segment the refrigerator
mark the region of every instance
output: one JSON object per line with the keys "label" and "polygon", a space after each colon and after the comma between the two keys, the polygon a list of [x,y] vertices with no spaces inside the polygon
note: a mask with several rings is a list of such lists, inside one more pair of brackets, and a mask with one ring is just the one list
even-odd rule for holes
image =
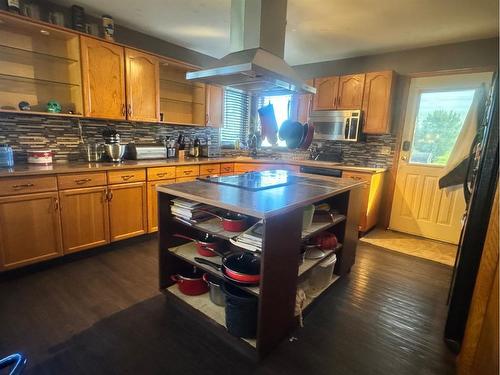
{"label": "refrigerator", "polygon": [[456,353],[459,352],[464,333],[480,262],[494,196],[498,179],[499,147],[498,100],[498,74],[495,73],[491,89],[483,105],[483,111],[479,117],[478,131],[474,140],[467,163],[465,177],[463,182],[466,205],[466,211],[458,248],[448,300],[448,312],[444,334],[445,340],[450,349]]}

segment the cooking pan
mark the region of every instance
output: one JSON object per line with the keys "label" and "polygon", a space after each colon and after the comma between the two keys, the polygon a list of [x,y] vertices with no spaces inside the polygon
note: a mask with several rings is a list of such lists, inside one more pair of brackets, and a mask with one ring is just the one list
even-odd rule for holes
{"label": "cooking pan", "polygon": [[305,137],[302,142],[301,145],[301,149],[303,150],[307,150],[311,144],[313,139],[314,133],[315,127],[314,129],[314,124],[304,124],[304,126],[306,129]]}
{"label": "cooking pan", "polygon": [[301,145],[304,138],[304,126],[299,122],[293,122],[290,126],[290,131],[289,129],[288,135],[286,139],[286,144],[289,149],[295,149],[299,147]]}
{"label": "cooking pan", "polygon": [[247,216],[237,213],[227,212],[221,216],[216,214],[212,212],[199,209],[196,211],[200,211],[218,218],[221,220],[222,224],[224,230],[231,232],[241,232],[247,228]]}
{"label": "cooking pan", "polygon": [[260,283],[260,256],[250,252],[240,252],[238,253],[232,253],[222,257],[222,264],[220,265],[214,262],[201,258],[196,257],[195,261],[201,264],[207,265],[221,272],[227,278],[231,281],[235,281],[246,285],[250,284],[254,285]]}
{"label": "cooking pan", "polygon": [[196,245],[197,250],[198,254],[204,256],[208,257],[212,257],[218,255],[216,252],[218,244],[214,239],[214,237],[208,234],[205,235],[205,241],[200,240],[181,234],[174,234],[173,237],[181,238],[193,241]]}

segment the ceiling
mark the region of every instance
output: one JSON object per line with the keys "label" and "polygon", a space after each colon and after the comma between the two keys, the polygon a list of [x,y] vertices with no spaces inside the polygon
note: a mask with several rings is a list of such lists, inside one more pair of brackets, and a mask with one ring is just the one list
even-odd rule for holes
{"label": "ceiling", "polygon": [[[422,47],[498,36],[498,0],[386,0],[382,1],[364,0],[288,0],[288,8],[285,59],[290,65],[294,65]],[[140,2],[133,0],[80,0],[75,3],[83,6],[87,12],[95,15],[110,14],[117,23],[208,55],[219,58],[229,52],[230,0],[151,0]],[[60,4],[71,5],[74,1],[56,0]]]}

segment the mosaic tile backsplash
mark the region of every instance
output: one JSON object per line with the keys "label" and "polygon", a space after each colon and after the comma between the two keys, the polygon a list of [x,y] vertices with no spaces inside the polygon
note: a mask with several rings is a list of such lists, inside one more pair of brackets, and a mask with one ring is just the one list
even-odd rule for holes
{"label": "mosaic tile backsplash", "polygon": [[15,162],[26,162],[26,150],[35,149],[49,149],[55,152],[54,160],[58,162],[75,161],[84,161],[82,142],[103,142],[101,135],[102,130],[109,126],[115,128],[121,137],[122,143],[127,143],[133,141],[137,143],[153,143],[167,136],[177,138],[180,131],[191,141],[197,137],[201,139],[210,139],[213,146],[219,145],[219,133],[218,129],[202,127],[174,126],[151,123],[138,123],[122,121],[108,121],[37,116],[0,114],[0,143],[7,143],[13,147]]}
{"label": "mosaic tile backsplash", "polygon": [[[134,141],[138,143],[151,143],[167,136],[177,138],[179,132],[183,132],[187,139],[192,141],[197,137],[201,139],[210,139],[213,147],[218,147],[220,142],[218,129],[201,127],[174,126],[151,123],[138,123],[122,121],[112,121],[81,119],[75,119],[33,115],[0,114],[0,143],[8,143],[14,148],[15,162],[26,162],[26,150],[33,149],[52,149],[55,153],[54,160],[57,162],[84,161],[83,142],[102,142],[101,131],[108,126],[114,127],[120,135],[123,143]],[[364,141],[354,142],[325,141],[320,143],[314,143],[321,151],[341,153],[344,164],[362,166],[391,168],[394,154],[396,141],[394,135],[368,135]],[[285,152],[281,149],[262,149],[259,154],[274,158],[287,159],[308,159],[308,152],[301,151]],[[231,156],[247,154],[243,151],[222,150],[224,155]]]}

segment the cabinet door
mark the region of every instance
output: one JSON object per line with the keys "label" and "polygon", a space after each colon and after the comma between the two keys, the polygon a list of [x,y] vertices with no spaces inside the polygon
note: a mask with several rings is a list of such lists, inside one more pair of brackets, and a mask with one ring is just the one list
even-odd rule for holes
{"label": "cabinet door", "polygon": [[338,98],[336,108],[344,110],[349,109],[361,109],[363,96],[363,92],[365,80],[365,74],[357,74],[351,75],[341,76],[339,80]]}
{"label": "cabinet door", "polygon": [[98,118],[121,119],[125,119],[125,84],[124,49],[121,47],[113,44],[81,36],[81,55],[85,116]]}
{"label": "cabinet door", "polygon": [[130,49],[125,49],[126,65],[126,83],[127,105],[127,116],[128,120],[141,121],[160,122],[159,65],[159,59],[151,55]]}
{"label": "cabinet door", "polygon": [[0,270],[9,269],[48,259],[62,255],[62,244],[58,197],[57,192],[50,192],[13,196],[0,198]]}
{"label": "cabinet door", "polygon": [[363,115],[364,119],[363,132],[369,134],[385,134],[390,133],[390,128],[392,105],[393,88],[395,79],[394,71],[379,72],[367,73],[366,76],[363,101]]}
{"label": "cabinet door", "polygon": [[108,206],[106,196],[107,190],[105,186],[98,187],[64,190],[59,192],[61,207],[61,217],[64,253],[70,253],[102,245],[109,243],[109,231]]}
{"label": "cabinet door", "polygon": [[147,217],[146,182],[139,182],[137,183],[129,183],[117,185],[111,185],[108,187],[109,193],[108,199],[109,203],[110,236],[111,242],[143,234],[147,232]]}
{"label": "cabinet door", "polygon": [[170,179],[166,180],[160,180],[152,182],[148,182],[147,187],[148,193],[147,191],[148,209],[148,232],[150,233],[154,232],[158,230],[158,194],[155,188],[159,185],[171,184],[176,182],[175,179]]}
{"label": "cabinet door", "polygon": [[345,171],[341,174],[343,178],[349,178],[358,181],[363,181],[367,183],[362,187],[361,202],[360,213],[360,217],[358,225],[358,230],[364,233],[367,229],[367,217],[369,204],[370,194],[370,189],[371,175],[367,174],[352,172]]}
{"label": "cabinet door", "polygon": [[224,107],[223,109],[224,97],[224,90],[221,86],[207,85],[206,89],[207,95],[207,102],[206,106],[207,110],[207,126],[216,127],[223,127],[223,115]]}
{"label": "cabinet door", "polygon": [[339,78],[338,76],[331,77],[317,78],[314,81],[314,85],[317,90],[313,100],[313,110],[331,110],[335,109],[336,104],[336,100],[338,92]]}

